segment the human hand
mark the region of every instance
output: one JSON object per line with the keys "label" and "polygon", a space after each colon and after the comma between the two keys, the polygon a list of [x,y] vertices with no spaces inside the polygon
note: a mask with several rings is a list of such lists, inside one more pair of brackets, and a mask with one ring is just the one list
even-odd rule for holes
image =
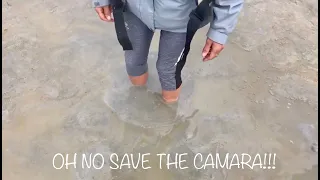
{"label": "human hand", "polygon": [[207,37],[206,43],[204,47],[202,53],[204,63],[206,61],[207,61],[211,60],[218,56],[220,52],[224,49],[224,45],[218,43],[208,38]]}
{"label": "human hand", "polygon": [[101,20],[108,22],[114,22],[114,20],[111,14],[112,12],[112,8],[109,4],[108,6],[98,7],[95,8],[96,11]]}

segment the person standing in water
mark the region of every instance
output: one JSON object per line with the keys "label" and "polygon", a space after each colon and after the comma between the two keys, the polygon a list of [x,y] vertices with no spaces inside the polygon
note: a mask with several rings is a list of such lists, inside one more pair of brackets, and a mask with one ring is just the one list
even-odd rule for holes
{"label": "person standing in water", "polygon": [[[165,102],[170,103],[177,101],[181,90],[181,86],[177,87],[177,79],[176,74],[180,74],[181,68],[177,68],[177,64],[183,52],[185,44],[187,27],[190,12],[197,7],[197,0],[126,0],[126,10],[124,17],[126,23],[128,36],[133,46],[133,50],[125,50],[125,57],[126,69],[130,80],[133,85],[142,86],[146,84],[148,77],[148,68],[147,61],[151,42],[155,29],[161,30],[160,37],[158,57],[156,65],[162,89],[162,96]],[[206,35],[207,37],[202,53],[203,61],[211,60],[218,56],[223,49],[229,35],[235,27],[237,22],[239,13],[243,6],[243,0],[212,0],[213,3],[212,10],[215,15],[210,24],[210,27]],[[106,22],[113,22],[112,12],[112,8],[110,4],[110,0],[93,0],[94,7],[100,19]]]}

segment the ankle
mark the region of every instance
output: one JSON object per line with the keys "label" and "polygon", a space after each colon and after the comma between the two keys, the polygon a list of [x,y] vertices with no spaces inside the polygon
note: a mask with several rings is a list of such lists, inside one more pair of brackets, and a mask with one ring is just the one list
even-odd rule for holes
{"label": "ankle", "polygon": [[162,96],[163,100],[167,103],[172,103],[178,101],[180,93],[180,86],[178,89],[170,91],[164,90],[162,90]]}
{"label": "ankle", "polygon": [[129,76],[129,78],[131,82],[134,86],[142,86],[146,85],[148,78],[148,73],[145,73],[139,76]]}
{"label": "ankle", "polygon": [[167,99],[167,98],[163,96],[164,97],[162,97],[164,102],[167,103],[173,103],[177,102],[179,98],[178,97],[174,99],[174,98]]}

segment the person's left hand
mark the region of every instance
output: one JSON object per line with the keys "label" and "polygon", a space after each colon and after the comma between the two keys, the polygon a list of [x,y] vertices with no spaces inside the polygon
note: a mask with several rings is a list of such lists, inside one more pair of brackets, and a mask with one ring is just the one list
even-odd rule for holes
{"label": "person's left hand", "polygon": [[202,53],[204,63],[206,61],[207,61],[211,60],[218,56],[220,52],[224,49],[224,45],[218,43],[208,38],[207,37],[206,43],[204,47]]}

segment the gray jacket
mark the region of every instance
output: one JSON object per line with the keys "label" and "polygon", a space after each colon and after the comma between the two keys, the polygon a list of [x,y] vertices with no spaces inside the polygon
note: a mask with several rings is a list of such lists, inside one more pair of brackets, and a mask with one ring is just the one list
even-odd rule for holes
{"label": "gray jacket", "polygon": [[[196,0],[127,0],[128,9],[134,14],[138,17],[152,30],[158,29],[167,31],[176,32],[186,32],[190,12],[196,7]],[[207,37],[216,42],[221,44],[225,44],[228,38],[228,34],[232,32],[237,22],[239,12],[242,8],[243,4],[243,0],[214,0],[213,12],[215,13],[215,19],[213,19],[208,30]],[[105,6],[110,4],[110,0],[93,0],[94,7],[98,7]]]}

